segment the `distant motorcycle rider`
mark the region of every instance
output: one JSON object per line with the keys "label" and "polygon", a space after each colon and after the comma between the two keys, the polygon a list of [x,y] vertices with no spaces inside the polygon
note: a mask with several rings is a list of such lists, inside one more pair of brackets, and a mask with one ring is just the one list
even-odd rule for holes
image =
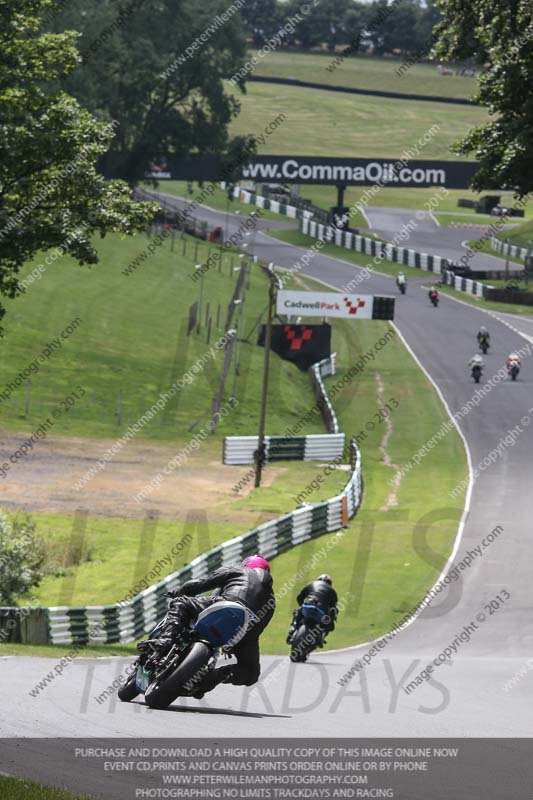
{"label": "distant motorcycle rider", "polygon": [[488,330],[485,326],[481,326],[477,335],[477,340],[479,344],[480,344],[485,341],[485,342],[490,343],[490,334]]}
{"label": "distant motorcycle rider", "polygon": [[484,361],[481,355],[477,354],[471,358],[469,362],[469,366],[471,370],[472,376],[477,384],[480,381],[485,365]]}
{"label": "distant motorcycle rider", "polygon": [[397,286],[403,294],[407,285],[407,280],[405,275],[402,271],[400,273],[399,271],[396,281]]}
{"label": "distant motorcycle rider", "polygon": [[473,369],[476,365],[482,369],[483,369],[485,365],[485,363],[481,355],[477,354],[476,354],[470,359],[469,363],[469,367]]}
{"label": "distant motorcycle rider", "polygon": [[[206,578],[188,581],[176,591],[167,593],[173,598],[170,604],[166,624],[159,639],[142,641],[138,646],[141,653],[155,646],[160,656],[166,655],[184,627],[189,627],[203,610],[221,599],[240,603],[252,612],[253,621],[244,637],[231,649],[238,663],[217,668],[206,676],[193,696],[199,699],[222,682],[250,686],[258,681],[260,674],[260,660],[259,637],[271,620],[275,609],[275,599],[269,563],[262,555],[255,555],[247,558],[239,565],[221,567]],[[194,597],[199,594],[214,589],[220,590],[209,597]]]}
{"label": "distant motorcycle rider", "polygon": [[507,357],[506,362],[506,367],[508,374],[515,377],[520,372],[521,366],[521,360],[518,354],[513,352]]}
{"label": "distant motorcycle rider", "polygon": [[481,326],[477,335],[477,340],[480,347],[485,354],[490,346],[490,334],[488,330],[485,326]]}
{"label": "distant motorcycle rider", "polygon": [[293,613],[293,617],[287,638],[287,644],[290,644],[293,636],[305,619],[306,608],[316,607],[323,613],[319,625],[323,632],[323,641],[317,646],[322,647],[326,640],[325,636],[334,630],[338,612],[337,606],[338,600],[337,593],[333,587],[332,578],[326,574],[322,574],[315,580],[306,585],[300,592],[297,597],[298,608]]}

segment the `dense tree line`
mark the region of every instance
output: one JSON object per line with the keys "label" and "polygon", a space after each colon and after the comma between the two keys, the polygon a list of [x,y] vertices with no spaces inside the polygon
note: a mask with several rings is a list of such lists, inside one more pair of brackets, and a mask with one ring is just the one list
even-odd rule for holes
{"label": "dense tree line", "polygon": [[227,127],[240,108],[235,96],[224,89],[223,79],[237,71],[245,59],[247,43],[240,10],[222,19],[230,4],[223,0],[150,0],[61,0],[52,4],[55,13],[48,13],[46,24],[54,31],[73,30],[78,32],[78,46],[81,57],[80,66],[64,79],[65,89],[94,114],[106,120],[116,120],[120,123],[110,148],[101,162],[101,168],[108,177],[121,177],[135,183],[142,179],[149,162],[162,156],[180,156],[192,153],[220,153],[250,148],[250,141],[229,141]]}
{"label": "dense tree line", "polygon": [[437,27],[437,55],[447,59],[473,59],[479,64],[489,64],[480,77],[478,99],[492,111],[490,121],[473,129],[456,150],[461,153],[477,159],[482,166],[473,183],[475,188],[513,188],[522,197],[533,191],[533,7],[530,0],[437,0],[444,17]]}
{"label": "dense tree line", "polygon": [[[302,0],[289,0],[285,3],[278,0],[248,0],[242,12],[247,31],[256,46],[260,46],[281,28],[285,20],[298,14],[304,17],[294,33],[287,37],[286,43],[304,50],[326,45],[331,51],[340,46],[349,45],[352,53],[369,49],[378,54],[399,51],[406,54],[430,49],[432,31],[441,16],[433,0],[424,4],[419,0],[398,0],[391,2],[376,0],[370,3],[363,3],[356,0],[316,0],[316,5],[312,0],[307,4]],[[310,6],[309,13],[304,12]]]}

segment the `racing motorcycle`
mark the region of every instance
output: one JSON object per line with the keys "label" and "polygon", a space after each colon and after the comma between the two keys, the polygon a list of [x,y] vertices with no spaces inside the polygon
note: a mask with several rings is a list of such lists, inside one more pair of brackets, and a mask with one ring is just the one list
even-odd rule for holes
{"label": "racing motorcycle", "polygon": [[486,338],[482,338],[479,340],[479,344],[480,348],[484,355],[486,355],[490,346],[489,340]]}
{"label": "racing motorcycle", "polygon": [[482,375],[483,369],[481,365],[475,364],[472,368],[472,376],[475,382],[479,383]]}
{"label": "racing motorcycle", "polygon": [[319,647],[323,647],[326,632],[322,626],[330,623],[331,617],[316,605],[303,603],[301,610],[303,620],[298,627],[292,636],[290,642],[291,646],[290,659],[293,662],[305,662],[311,653]]}
{"label": "racing motorcycle", "polygon": [[[129,702],[142,693],[148,706],[154,709],[165,709],[178,697],[189,697],[198,692],[206,676],[214,669],[221,654],[229,654],[231,650],[243,637],[249,628],[257,619],[251,611],[241,604],[225,600],[215,602],[200,613],[195,623],[190,627],[182,630],[168,653],[160,657],[155,642],[149,655],[142,655],[134,664],[128,679],[118,692],[119,700]],[[157,638],[166,623],[166,617],[153,629],[148,642]]]}
{"label": "racing motorcycle", "polygon": [[435,308],[438,306],[439,300],[439,296],[437,292],[431,292],[430,297],[430,299],[432,303]]}
{"label": "racing motorcycle", "polygon": [[402,295],[405,295],[406,293],[407,283],[405,282],[397,282],[397,285]]}
{"label": "racing motorcycle", "polygon": [[509,373],[513,381],[516,381],[520,371],[520,367],[517,363],[513,363],[510,367],[509,369]]}

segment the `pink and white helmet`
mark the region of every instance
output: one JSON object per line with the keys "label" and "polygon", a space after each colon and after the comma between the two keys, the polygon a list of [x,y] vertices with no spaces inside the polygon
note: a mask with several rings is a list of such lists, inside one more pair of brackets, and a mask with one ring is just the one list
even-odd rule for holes
{"label": "pink and white helmet", "polygon": [[270,572],[270,564],[262,555],[256,554],[257,555],[250,556],[243,560],[242,565],[244,567],[252,569],[256,568],[265,570]]}

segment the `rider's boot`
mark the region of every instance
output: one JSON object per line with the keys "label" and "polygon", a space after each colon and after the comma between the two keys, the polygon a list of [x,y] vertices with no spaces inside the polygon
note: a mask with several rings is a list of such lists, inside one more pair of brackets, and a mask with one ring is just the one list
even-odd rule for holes
{"label": "rider's boot", "polygon": [[196,699],[202,699],[206,693],[210,691],[221,683],[230,683],[234,673],[234,665],[227,665],[213,670],[204,677],[197,691],[191,695]]}

